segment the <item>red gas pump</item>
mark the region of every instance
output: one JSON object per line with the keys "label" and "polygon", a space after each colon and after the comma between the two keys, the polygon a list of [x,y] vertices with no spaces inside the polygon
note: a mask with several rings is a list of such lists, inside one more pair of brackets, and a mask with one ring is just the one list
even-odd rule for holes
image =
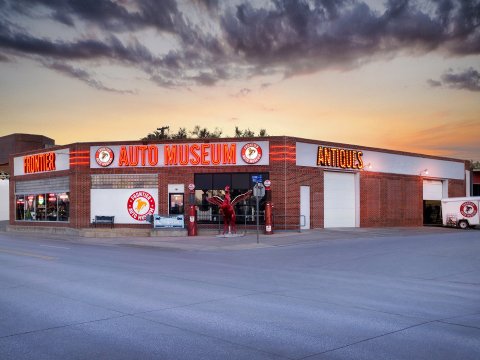
{"label": "red gas pump", "polygon": [[273,217],[272,206],[273,208],[271,197],[271,181],[266,179],[264,183],[265,187],[266,196],[265,213],[265,234],[268,235],[272,235],[273,233]]}
{"label": "red gas pump", "polygon": [[188,236],[197,236],[198,234],[197,223],[197,219],[196,208],[194,202],[194,194],[195,186],[193,183],[188,185],[189,191],[189,208],[188,213],[187,226]]}

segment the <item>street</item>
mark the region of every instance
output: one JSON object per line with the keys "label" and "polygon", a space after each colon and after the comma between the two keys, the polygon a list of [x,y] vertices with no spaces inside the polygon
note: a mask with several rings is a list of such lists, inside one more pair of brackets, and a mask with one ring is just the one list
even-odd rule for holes
{"label": "street", "polygon": [[301,234],[294,233],[263,236],[258,247],[254,235],[238,238],[185,238],[149,246],[148,239],[88,240],[19,233],[0,232],[0,359],[356,359],[480,359],[480,231],[436,228],[320,230]]}

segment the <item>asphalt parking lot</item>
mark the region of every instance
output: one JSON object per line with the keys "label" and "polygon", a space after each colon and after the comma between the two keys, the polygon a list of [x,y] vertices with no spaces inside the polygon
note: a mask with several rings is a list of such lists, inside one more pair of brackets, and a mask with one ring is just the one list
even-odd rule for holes
{"label": "asphalt parking lot", "polygon": [[255,234],[233,238],[202,236],[194,238],[81,238],[68,236],[0,232],[0,359],[368,359],[479,359],[480,352],[480,231],[421,227],[417,228],[352,229],[334,229],[261,236],[257,244]]}

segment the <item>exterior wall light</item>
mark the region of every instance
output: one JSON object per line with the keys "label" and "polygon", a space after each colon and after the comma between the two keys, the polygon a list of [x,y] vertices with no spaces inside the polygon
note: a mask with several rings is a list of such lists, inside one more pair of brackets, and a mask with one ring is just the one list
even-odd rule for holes
{"label": "exterior wall light", "polygon": [[372,169],[372,165],[369,161],[369,163],[365,165],[364,166],[362,169],[363,171],[367,171]]}

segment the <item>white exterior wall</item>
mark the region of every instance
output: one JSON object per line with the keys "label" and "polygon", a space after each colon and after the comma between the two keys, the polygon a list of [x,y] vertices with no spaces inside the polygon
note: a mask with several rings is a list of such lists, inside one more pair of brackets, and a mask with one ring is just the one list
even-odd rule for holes
{"label": "white exterior wall", "polygon": [[[53,151],[46,151],[39,153],[31,154],[34,155],[38,155],[46,153],[51,153],[51,152],[55,153],[55,169],[53,171],[70,170],[70,151],[68,147],[64,149],[60,149]],[[14,175],[17,176],[26,175],[24,171],[24,160],[25,156],[14,157]],[[36,173],[42,173],[41,171]],[[26,156],[31,156],[30,154]]]}
{"label": "white exterior wall", "polygon": [[9,220],[9,180],[0,180],[0,221],[2,221]]}
{"label": "white exterior wall", "polygon": [[[422,175],[431,178],[451,179],[464,180],[465,174],[465,166],[463,162],[457,161],[442,160],[408,155],[403,155],[388,153],[366,150],[364,151],[360,149],[363,153],[364,171],[405,175]],[[320,144],[313,144],[298,142],[296,144],[296,166],[318,167],[317,162],[317,156],[318,146],[323,146]],[[335,168],[325,167],[325,169],[337,170],[341,171],[341,168]],[[424,169],[428,169],[428,175],[424,173]],[[339,146],[341,148],[348,149],[347,147]],[[369,163],[371,168],[366,168]]]}
{"label": "white exterior wall", "polygon": [[115,216],[115,224],[144,224],[147,222],[136,220],[129,215],[127,204],[131,195],[139,191],[147,192],[153,196],[156,207],[154,213],[158,213],[158,188],[150,188],[146,189],[91,189],[91,209],[90,213],[92,221],[95,216]]}

